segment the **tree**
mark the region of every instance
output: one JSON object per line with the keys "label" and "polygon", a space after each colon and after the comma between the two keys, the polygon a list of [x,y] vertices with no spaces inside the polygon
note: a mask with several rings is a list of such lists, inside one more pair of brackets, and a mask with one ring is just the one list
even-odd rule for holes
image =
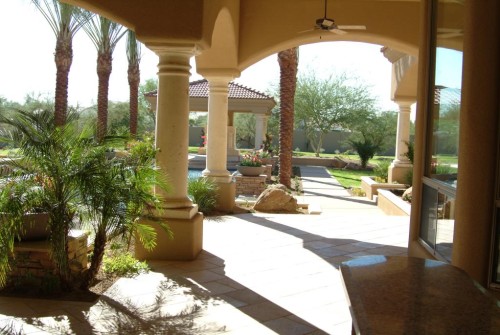
{"label": "tree", "polygon": [[250,113],[236,113],[234,116],[234,123],[236,135],[236,140],[238,145],[247,148],[253,148],[254,144],[255,136],[255,125],[256,119],[254,114]]}
{"label": "tree", "polygon": [[32,0],[33,3],[45,18],[51,27],[56,37],[56,44],[54,58],[56,70],[55,107],[55,125],[60,126],[66,122],[66,118],[68,103],[68,90],[69,74],[73,58],[72,40],[78,30],[84,26],[93,15],[89,12],[65,3],[62,3],[57,0]]}
{"label": "tree", "polygon": [[139,108],[141,112],[148,115],[152,121],[153,125],[153,131],[154,127],[156,118],[156,111],[151,109],[152,108],[145,96],[145,94],[154,91],[158,89],[158,78],[149,78],[144,83],[139,86],[139,95],[138,99],[139,103]]}
{"label": "tree", "polygon": [[130,97],[129,101],[130,105],[130,135],[135,138],[137,134],[138,112],[138,96],[140,80],[140,68],[139,66],[141,58],[141,44],[137,41],[136,37],[135,32],[128,30],[127,35],[127,45],[126,52],[127,50],[128,68],[128,80],[130,91]]}
{"label": "tree", "polygon": [[107,131],[108,96],[109,90],[109,80],[112,70],[112,55],[117,44],[126,32],[121,25],[101,16],[94,16],[83,28],[89,36],[97,50],[98,99],[97,100],[98,104],[97,131],[97,137],[98,141],[102,141]]}
{"label": "tree", "polygon": [[294,101],[297,77],[298,59],[298,47],[285,50],[278,53],[278,61],[280,68],[280,123],[279,146],[279,182],[289,188],[291,187],[292,161],[294,121]]}
{"label": "tree", "polygon": [[310,72],[300,76],[298,80],[295,100],[296,120],[297,127],[303,128],[309,141],[317,157],[320,155],[324,136],[329,132],[340,129],[347,129],[361,121],[366,119],[372,113],[375,108],[375,100],[371,95],[368,88],[364,85],[349,77],[344,73],[334,77],[331,76],[325,79],[320,79],[314,72]]}

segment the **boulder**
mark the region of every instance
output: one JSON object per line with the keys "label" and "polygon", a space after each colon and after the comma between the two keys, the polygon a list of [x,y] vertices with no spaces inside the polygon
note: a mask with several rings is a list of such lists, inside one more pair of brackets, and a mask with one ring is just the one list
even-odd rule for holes
{"label": "boulder", "polygon": [[281,184],[277,184],[270,186],[265,190],[264,190],[258,198],[253,208],[254,210],[262,212],[274,212],[297,213],[297,200],[287,192],[287,187]]}
{"label": "boulder", "polygon": [[411,187],[406,190],[405,191],[402,196],[402,200],[403,200],[407,201],[411,203],[412,197],[412,187]]}
{"label": "boulder", "polygon": [[331,165],[334,169],[335,168],[343,169],[348,163],[346,162],[342,159],[338,157],[334,157],[331,161]]}
{"label": "boulder", "polygon": [[361,168],[361,166],[359,164],[351,162],[349,162],[349,163],[345,165],[343,169],[346,170],[360,170]]}

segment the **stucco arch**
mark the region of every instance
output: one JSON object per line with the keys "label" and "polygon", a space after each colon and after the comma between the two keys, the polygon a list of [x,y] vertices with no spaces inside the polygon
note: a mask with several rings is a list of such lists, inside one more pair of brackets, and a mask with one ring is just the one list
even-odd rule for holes
{"label": "stucco arch", "polygon": [[239,24],[238,20],[239,6],[233,2],[225,5],[221,7],[216,16],[213,26],[212,32],[209,38],[211,46],[206,50],[196,57],[197,69],[199,73],[204,73],[216,69],[220,71],[222,69],[233,70],[238,67],[238,38]]}
{"label": "stucco arch", "polygon": [[290,48],[303,45],[327,42],[343,41],[346,42],[359,42],[389,47],[409,55],[416,56],[418,53],[418,47],[404,42],[395,40],[388,37],[374,35],[365,33],[351,32],[345,35],[337,35],[330,32],[324,32],[314,31],[303,35],[279,42],[265,49],[255,51],[250,57],[239,63],[238,69],[242,71],[250,66],[271,55]]}

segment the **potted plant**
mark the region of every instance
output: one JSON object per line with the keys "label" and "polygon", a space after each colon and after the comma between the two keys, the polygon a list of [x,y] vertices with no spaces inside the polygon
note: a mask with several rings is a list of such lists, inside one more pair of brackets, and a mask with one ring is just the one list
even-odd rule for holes
{"label": "potted plant", "polygon": [[264,168],[262,158],[260,152],[254,150],[250,152],[243,155],[237,168],[238,172],[244,176],[258,176],[264,172]]}

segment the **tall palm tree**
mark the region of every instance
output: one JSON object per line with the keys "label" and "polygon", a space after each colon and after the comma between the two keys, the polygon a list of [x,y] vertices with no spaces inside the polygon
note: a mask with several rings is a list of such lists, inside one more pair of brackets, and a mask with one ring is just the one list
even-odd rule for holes
{"label": "tall palm tree", "polygon": [[51,27],[56,37],[56,44],[54,56],[56,67],[55,109],[55,117],[54,121],[57,126],[65,125],[68,102],[68,90],[69,74],[73,58],[72,40],[77,31],[92,17],[91,13],[65,3],[62,3],[57,0],[32,0],[33,3],[45,18]]}
{"label": "tall palm tree", "polygon": [[128,80],[130,92],[129,105],[130,103],[130,135],[134,138],[137,134],[138,105],[138,95],[140,80],[140,70],[139,66],[141,58],[141,44],[137,41],[136,37],[135,32],[128,30],[127,37],[127,44],[128,74]]}
{"label": "tall palm tree", "polygon": [[279,182],[289,188],[291,187],[292,157],[292,153],[294,122],[294,101],[298,63],[298,46],[290,49],[285,50],[278,53],[278,60],[280,67],[280,122],[279,145]]}
{"label": "tall palm tree", "polygon": [[94,16],[83,28],[89,36],[97,50],[98,99],[97,100],[98,109],[97,128],[97,137],[98,141],[102,141],[106,133],[107,128],[109,81],[112,70],[112,55],[117,44],[126,32],[121,25],[101,16]]}

